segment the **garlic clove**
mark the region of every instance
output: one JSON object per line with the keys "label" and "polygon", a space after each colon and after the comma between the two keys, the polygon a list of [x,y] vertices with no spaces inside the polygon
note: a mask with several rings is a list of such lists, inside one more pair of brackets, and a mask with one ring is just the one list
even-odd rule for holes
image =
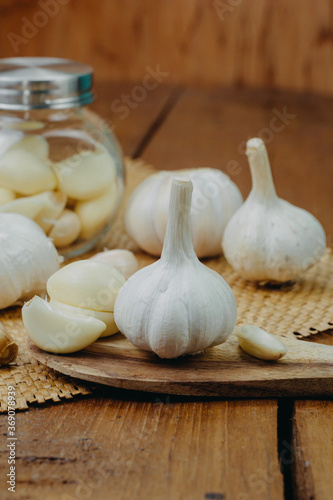
{"label": "garlic clove", "polygon": [[8,364],[13,361],[14,361],[17,355],[18,351],[18,347],[4,327],[3,325],[0,325],[0,366]]}
{"label": "garlic clove", "polygon": [[114,321],[114,313],[110,312],[97,311],[89,309],[68,305],[51,299],[50,303],[53,307],[64,311],[70,314],[76,314],[90,316],[104,322],[106,326],[106,328],[101,335],[102,337],[110,336],[120,331]]}
{"label": "garlic clove", "polygon": [[16,197],[15,193],[11,190],[3,187],[0,187],[0,206],[3,205],[4,205],[14,200]]}
{"label": "garlic clove", "polygon": [[51,275],[59,269],[59,257],[53,243],[46,236],[40,227],[33,221],[21,215],[12,213],[0,213],[0,310],[15,304],[20,299],[30,297],[45,290],[46,281]]}
{"label": "garlic clove", "polygon": [[126,279],[127,279],[139,269],[139,265],[137,260],[135,256],[131,251],[124,249],[115,249],[111,250],[107,250],[96,254],[89,259],[96,260],[102,262],[108,263],[119,269]]}
{"label": "garlic clove", "polygon": [[75,155],[61,162],[56,163],[52,166],[58,179],[59,185],[59,189],[69,197],[78,200],[89,200],[100,196],[104,193],[111,182],[115,180],[116,174],[116,166],[113,159],[104,147],[100,146],[94,151],[86,151]]}
{"label": "garlic clove", "polygon": [[43,136],[39,135],[33,135],[31,136],[27,136],[22,139],[14,144],[11,148],[11,150],[23,149],[32,153],[44,160],[47,160],[49,155],[49,146],[47,140]]}
{"label": "garlic clove", "polygon": [[81,225],[80,220],[76,214],[76,213],[66,208],[59,218],[55,221],[51,230],[48,235],[52,240],[56,247],[60,248],[65,247],[69,245],[75,241],[78,237],[80,233],[81,229]]}
{"label": "garlic clove", "polygon": [[24,325],[28,335],[37,346],[46,351],[54,353],[73,353],[86,347],[95,341],[101,334],[105,330],[106,326],[103,322],[90,316],[66,313],[60,309],[53,307],[50,303],[36,296],[25,304],[22,309],[22,316]]}
{"label": "garlic clove", "polygon": [[250,355],[263,360],[277,360],[284,356],[287,352],[287,348],[279,339],[261,328],[251,325],[246,325],[241,327],[236,327],[236,334],[241,348]]}
{"label": "garlic clove", "polygon": [[48,162],[40,158],[34,154],[21,148],[15,149],[10,148],[0,159],[0,185],[23,195],[33,195],[48,190],[52,190],[56,187],[57,181],[55,176]]}
{"label": "garlic clove", "polygon": [[227,261],[243,278],[263,282],[283,282],[298,278],[301,273],[316,263],[323,255],[326,245],[325,233],[321,225],[311,214],[300,208],[294,206],[276,195],[266,149],[262,139],[255,138],[247,141],[247,153],[250,165],[253,185],[250,195],[229,221],[223,236],[222,246]]}
{"label": "garlic clove", "polygon": [[190,218],[192,183],[189,179],[174,178],[172,182],[169,215],[161,259],[133,274],[119,291],[115,305],[115,320],[121,332],[137,347],[156,353],[160,358],[173,358],[187,354],[191,354],[224,342],[232,332],[236,321],[237,311],[235,298],[229,286],[219,274],[213,271],[199,261],[193,249],[190,227]]}
{"label": "garlic clove", "polygon": [[44,202],[43,208],[34,219],[37,224],[47,233],[54,225],[56,220],[60,216],[64,209],[67,201],[67,198],[65,194],[58,191],[56,192],[48,192],[42,193],[38,195]]}
{"label": "garlic clove", "polygon": [[113,312],[115,300],[119,290],[126,281],[124,277],[118,269],[108,264],[88,259],[71,263],[59,270],[50,277],[47,283],[47,290],[48,294],[52,300],[73,306],[105,312]]}
{"label": "garlic clove", "polygon": [[86,201],[78,201],[75,206],[75,212],[80,219],[81,229],[80,237],[85,238],[89,238],[98,233],[109,221],[117,208],[119,199],[116,182],[112,182],[111,186],[106,193],[99,197]]}
{"label": "garlic clove", "polygon": [[4,204],[0,206],[0,213],[10,213],[19,214],[29,218],[30,219],[35,219],[42,210],[44,208],[45,200],[38,195],[32,196],[19,198]]}

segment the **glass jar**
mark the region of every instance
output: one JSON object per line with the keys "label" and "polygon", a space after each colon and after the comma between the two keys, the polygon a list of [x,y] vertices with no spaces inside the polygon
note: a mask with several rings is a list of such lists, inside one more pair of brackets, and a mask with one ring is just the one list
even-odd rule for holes
{"label": "glass jar", "polygon": [[60,254],[70,258],[92,249],[109,230],[119,207],[124,192],[124,180],[121,148],[111,130],[94,113],[82,108],[93,101],[92,84],[92,67],[75,62],[56,58],[0,58],[0,212],[14,212],[22,214],[36,221],[54,242]]}

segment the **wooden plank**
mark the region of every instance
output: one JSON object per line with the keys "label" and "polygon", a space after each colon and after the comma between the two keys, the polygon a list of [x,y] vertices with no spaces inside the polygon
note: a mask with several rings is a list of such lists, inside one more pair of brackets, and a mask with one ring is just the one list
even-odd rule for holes
{"label": "wooden plank", "polygon": [[[147,67],[155,68],[159,66],[162,71],[169,73],[168,81],[186,84],[235,84],[298,89],[332,93],[333,83],[332,0],[322,0],[318,2],[311,0],[249,0],[245,1],[239,0],[158,0],[101,0],[94,2],[87,0],[56,0],[52,2],[33,2],[18,0],[2,0],[0,10],[0,57],[35,55],[48,56],[53,55],[87,61],[95,66],[98,77],[107,80],[119,80],[131,79],[141,82],[147,73]],[[42,6],[52,3],[52,7]]]}
{"label": "wooden plank", "polygon": [[152,392],[162,392],[167,394],[233,397],[250,397],[333,396],[333,351],[331,347],[287,338],[282,339],[288,350],[287,354],[276,363],[268,363],[249,356],[241,350],[235,335],[228,339],[226,343],[207,350],[199,355],[169,360],[160,359],[153,354],[136,348],[121,333],[108,338],[101,339],[80,352],[64,356],[56,355],[44,352],[29,340],[29,347],[31,352],[38,361],[62,373],[85,380],[121,388]]}
{"label": "wooden plank", "polygon": [[[210,499],[265,500],[283,500],[283,482],[278,463],[276,426],[277,422],[277,407],[274,401],[239,401],[183,402],[156,399],[137,401],[135,395],[124,396],[115,391],[105,391],[102,396],[84,401],[34,409],[26,413],[17,414],[17,485],[15,497],[20,500],[58,499],[67,500],[87,498],[118,500],[145,500],[150,497],[156,500],[205,500]],[[3,439],[0,452],[1,477],[7,472],[7,450]],[[13,495],[2,488],[2,499],[7,500]],[[1,432],[7,433],[3,419]]]}
{"label": "wooden plank", "polygon": [[295,497],[299,500],[307,500],[311,499],[320,500],[326,500],[332,498],[333,486],[332,472],[333,460],[333,401],[295,401],[295,412],[293,422],[293,439],[294,455],[295,459],[293,463],[294,483],[294,489]]}
{"label": "wooden plank", "polygon": [[[97,81],[95,85],[96,91],[96,100],[89,107],[101,116],[106,124],[114,132],[120,143],[125,154],[130,156],[134,155],[153,123],[161,113],[168,100],[173,98],[174,87],[170,85],[157,85],[154,89],[146,91],[141,95],[145,97],[139,101],[136,96],[140,96],[137,90],[138,85],[128,82],[108,83]],[[126,105],[123,100],[129,98],[130,105]],[[144,88],[140,84],[139,88]]]}
{"label": "wooden plank", "polygon": [[244,151],[245,142],[248,138],[259,135],[265,140],[271,161],[277,191],[279,196],[313,213],[322,223],[327,233],[329,246],[333,246],[332,192],[333,186],[333,164],[331,160],[333,156],[332,127],[333,99],[292,93],[225,89],[210,90],[187,89],[182,95],[142,155],[144,159],[160,169],[169,169],[208,166],[224,170],[240,188],[245,197],[248,193],[251,185],[249,169]]}

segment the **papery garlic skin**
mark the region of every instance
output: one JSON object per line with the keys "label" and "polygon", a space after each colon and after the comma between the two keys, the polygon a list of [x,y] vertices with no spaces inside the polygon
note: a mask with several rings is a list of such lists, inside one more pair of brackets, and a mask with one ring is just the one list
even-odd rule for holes
{"label": "papery garlic skin", "polygon": [[189,179],[175,178],[172,182],[169,216],[161,259],[155,263],[142,269],[129,278],[119,292],[115,304],[115,320],[121,332],[137,347],[156,353],[160,358],[174,358],[196,352],[223,343],[231,333],[235,325],[237,313],[235,298],[229,286],[219,274],[200,263],[194,251],[190,231],[190,215],[192,183]]}
{"label": "papery garlic skin", "polygon": [[243,200],[239,190],[229,177],[219,170],[208,168],[200,168],[187,170],[163,171],[149,177],[134,191],[127,205],[125,217],[126,230],[140,248],[153,255],[160,257],[167,223],[172,177],[182,175],[189,176],[194,185],[191,213],[191,230],[194,249],[198,257],[207,257],[221,254],[221,241],[224,229],[229,219],[241,205]]}
{"label": "papery garlic skin", "polygon": [[284,356],[287,352],[286,346],[276,337],[264,330],[254,325],[245,325],[240,327],[236,327],[236,334],[241,348],[247,353],[259,359],[272,361],[277,360]]}
{"label": "papery garlic skin", "polygon": [[60,354],[73,353],[86,347],[95,341],[102,334],[106,327],[103,322],[90,316],[71,314],[56,308],[46,301],[36,296],[22,307],[22,316],[24,325],[28,335],[35,344],[45,351]]}
{"label": "papery garlic skin", "polygon": [[55,272],[59,269],[59,257],[55,248],[51,240],[47,238],[45,234],[37,224],[28,218],[18,214],[0,214],[0,309],[8,307],[16,303],[19,299],[28,298],[45,290],[46,280]]}
{"label": "papery garlic skin", "polygon": [[250,165],[253,185],[250,195],[230,220],[224,232],[222,244],[224,254],[229,264],[245,279],[264,282],[284,282],[298,278],[304,271],[316,263],[324,253],[326,245],[325,231],[315,217],[303,209],[294,206],[276,195],[266,149],[262,140],[258,138],[247,141],[247,154]]}
{"label": "papery garlic skin", "polygon": [[138,262],[135,256],[131,251],[124,249],[114,249],[112,250],[107,250],[96,254],[89,259],[96,260],[102,262],[108,263],[119,269],[126,279],[139,270],[139,266]]}

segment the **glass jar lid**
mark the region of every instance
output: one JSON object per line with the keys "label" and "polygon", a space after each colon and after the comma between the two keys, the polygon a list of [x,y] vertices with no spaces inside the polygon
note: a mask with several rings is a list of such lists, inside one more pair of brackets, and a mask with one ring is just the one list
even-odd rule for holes
{"label": "glass jar lid", "polygon": [[0,109],[24,111],[34,109],[61,109],[88,104],[93,101],[92,82],[93,70],[91,66],[65,59],[58,58],[34,57],[0,58]]}

